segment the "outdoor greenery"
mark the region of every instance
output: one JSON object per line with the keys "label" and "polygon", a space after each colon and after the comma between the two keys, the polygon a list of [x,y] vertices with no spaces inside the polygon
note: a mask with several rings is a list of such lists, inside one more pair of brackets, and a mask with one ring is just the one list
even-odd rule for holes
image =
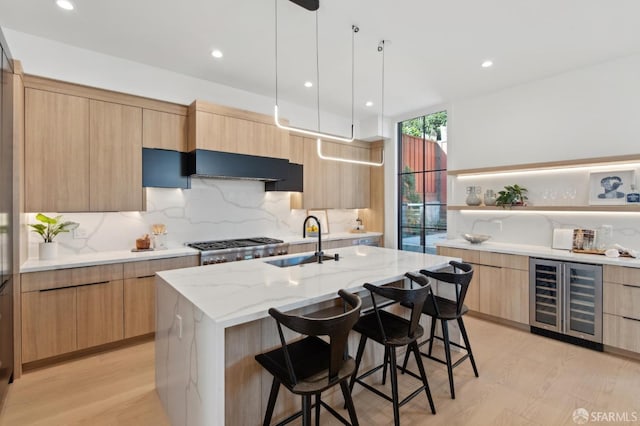
{"label": "outdoor greenery", "polygon": [[422,202],[420,195],[416,192],[415,179],[415,175],[412,169],[406,164],[403,170],[402,181],[402,186],[403,190],[402,193],[404,200],[408,203],[418,203]]}
{"label": "outdoor greenery", "polygon": [[62,216],[60,215],[53,218],[38,212],[35,219],[43,223],[29,224],[29,226],[33,228],[33,231],[41,235],[45,243],[51,243],[57,234],[64,232],[69,232],[77,228],[79,224],[71,221],[63,222],[61,220]]}
{"label": "outdoor greenery", "polygon": [[402,133],[412,136],[419,137],[428,136],[434,133],[437,134],[437,139],[441,140],[440,126],[447,126],[447,111],[442,111],[436,113],[430,114],[426,116],[404,121],[402,123]]}

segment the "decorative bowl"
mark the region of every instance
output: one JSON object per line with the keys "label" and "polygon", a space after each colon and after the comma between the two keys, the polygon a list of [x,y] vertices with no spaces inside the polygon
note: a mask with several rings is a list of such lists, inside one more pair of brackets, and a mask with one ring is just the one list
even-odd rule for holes
{"label": "decorative bowl", "polygon": [[489,239],[491,235],[478,234],[474,234],[466,233],[462,235],[464,239],[468,241],[473,244],[479,244]]}

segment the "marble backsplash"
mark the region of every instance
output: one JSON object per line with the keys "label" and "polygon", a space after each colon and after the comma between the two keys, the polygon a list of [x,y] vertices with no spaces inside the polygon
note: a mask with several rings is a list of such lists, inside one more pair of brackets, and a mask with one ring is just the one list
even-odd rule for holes
{"label": "marble backsplash", "polygon": [[477,233],[491,235],[491,241],[497,242],[546,246],[551,248],[553,228],[580,228],[597,230],[604,225],[611,225],[613,232],[610,243],[618,243],[624,247],[640,250],[640,214],[628,212],[561,212],[511,211],[507,210],[503,211],[472,212],[458,211],[448,213],[448,238],[453,239],[459,238],[464,233]]}
{"label": "marble backsplash", "polygon": [[[193,178],[191,189],[183,190],[179,189],[147,188],[147,212],[65,213],[64,219],[80,223],[80,229],[86,236],[76,239],[72,233],[59,234],[56,239],[59,243],[59,254],[64,255],[129,249],[135,246],[135,239],[146,233],[151,234],[151,224],[161,223],[167,226],[166,242],[169,248],[182,246],[185,242],[261,236],[278,237],[301,235],[303,221],[306,216],[306,210],[290,209],[290,194],[286,192],[264,192],[264,182],[253,181]],[[330,233],[347,232],[356,221],[358,210],[329,209],[327,213]],[[38,258],[38,244],[42,241],[41,236],[29,231],[28,246],[28,258]],[[28,223],[36,223],[34,212],[27,214]]]}

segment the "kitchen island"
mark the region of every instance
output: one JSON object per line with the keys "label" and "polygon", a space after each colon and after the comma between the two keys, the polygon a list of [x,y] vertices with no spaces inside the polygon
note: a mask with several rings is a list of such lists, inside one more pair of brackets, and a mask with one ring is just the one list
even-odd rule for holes
{"label": "kitchen island", "polygon": [[[282,311],[310,311],[333,306],[339,288],[361,293],[365,282],[382,285],[402,280],[405,272],[445,267],[452,258],[366,246],[357,246],[332,250],[328,254],[339,254],[341,259],[282,268],[265,262],[275,259],[295,257],[290,255],[161,272],[157,276],[156,386],[160,399],[174,425],[220,425],[229,424],[256,425],[261,424],[271,379],[254,360],[255,355],[280,344],[275,323],[266,311],[273,306]],[[274,418],[279,418],[286,412],[295,412],[298,401],[281,391]],[[369,345],[363,364],[381,360],[381,354],[373,352],[375,345]]]}

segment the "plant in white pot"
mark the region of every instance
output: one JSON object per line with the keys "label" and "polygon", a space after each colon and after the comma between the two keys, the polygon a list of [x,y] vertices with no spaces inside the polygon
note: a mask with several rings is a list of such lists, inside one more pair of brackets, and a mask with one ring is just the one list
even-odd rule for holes
{"label": "plant in white pot", "polygon": [[77,228],[79,224],[71,221],[61,222],[61,215],[52,218],[38,212],[35,219],[43,223],[29,224],[29,226],[33,228],[32,231],[37,233],[43,238],[44,242],[40,243],[39,248],[39,258],[42,260],[48,260],[57,258],[58,246],[57,242],[53,241],[58,234],[64,232],[69,232]]}

